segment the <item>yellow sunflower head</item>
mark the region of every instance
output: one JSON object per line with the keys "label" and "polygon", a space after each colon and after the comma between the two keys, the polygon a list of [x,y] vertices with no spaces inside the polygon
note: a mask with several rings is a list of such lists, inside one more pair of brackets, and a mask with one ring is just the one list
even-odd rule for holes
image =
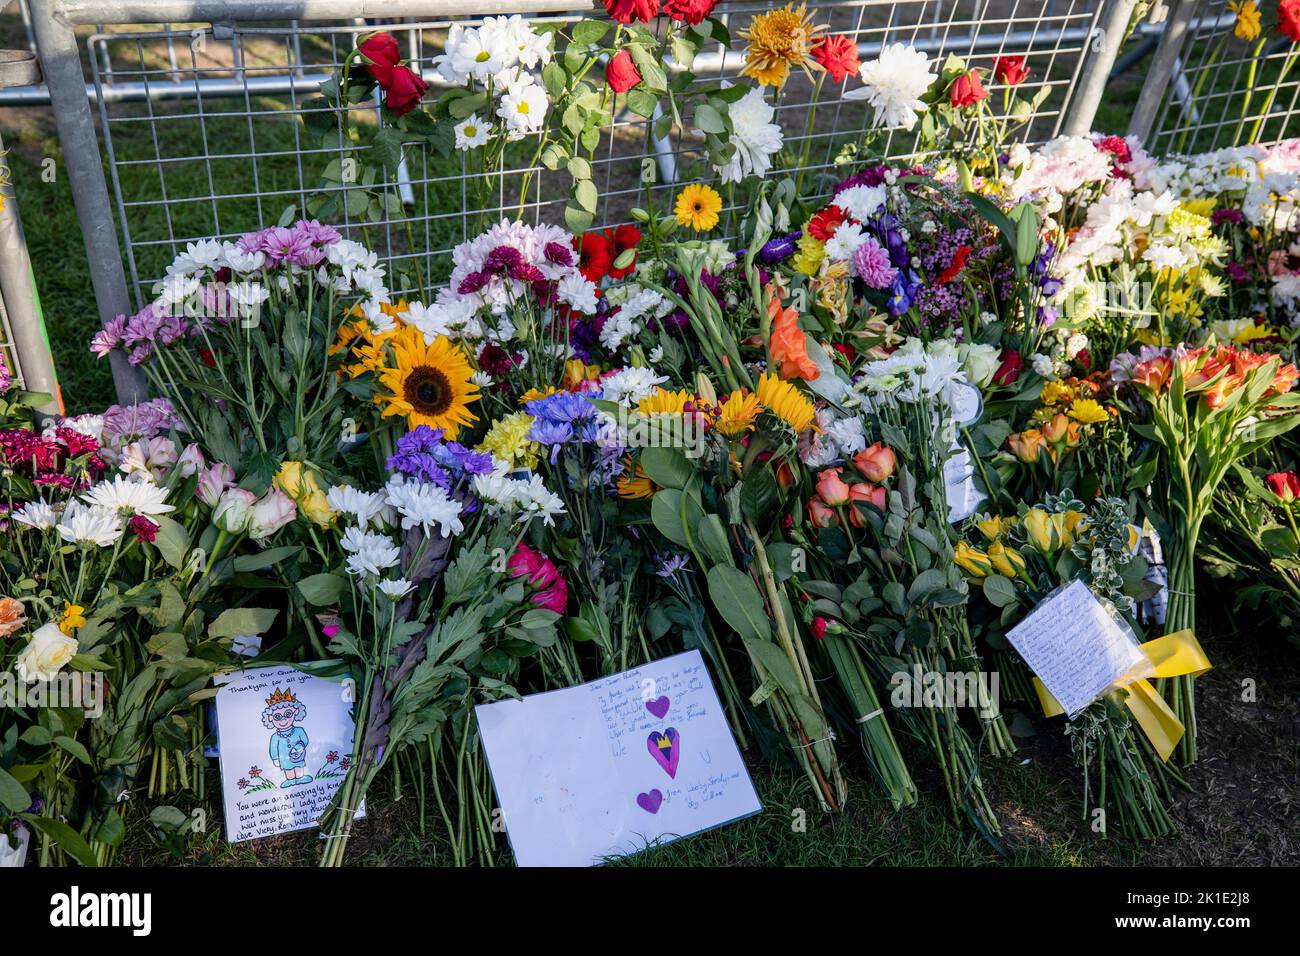
{"label": "yellow sunflower head", "polygon": [[685,390],[669,391],[657,387],[652,394],[641,400],[638,406],[638,411],[641,415],[648,416],[663,414],[683,415],[686,411],[686,404],[695,402],[695,397]]}
{"label": "yellow sunflower head", "polygon": [[685,187],[678,196],[673,210],[679,226],[688,226],[698,232],[705,232],[713,229],[719,223],[719,213],[722,207],[722,199],[718,192],[707,185],[695,183]]}
{"label": "yellow sunflower head", "polygon": [[756,419],[763,409],[756,394],[742,389],[734,391],[717,409],[716,430],[731,439],[747,433],[754,429]]}
{"label": "yellow sunflower head", "polygon": [[826,25],[813,25],[811,16],[806,13],[806,3],[797,6],[791,3],[784,7],[755,15],[747,31],[741,31],[739,36],[749,41],[745,65],[740,73],[754,78],[763,86],[784,87],[792,68],[798,68],[811,77],[812,71],[824,69],[811,57],[813,46]]}
{"label": "yellow sunflower head", "polygon": [[433,428],[441,428],[448,439],[455,439],[462,428],[478,420],[469,410],[468,405],[479,400],[479,389],[471,380],[473,370],[465,353],[447,338],[440,336],[429,345],[418,328],[406,326],[395,333],[389,343],[396,368],[383,368],[379,377],[380,385],[388,391],[374,395],[375,402],[383,407],[383,416],[405,415],[409,427],[423,424]]}
{"label": "yellow sunflower head", "polygon": [[759,403],[793,428],[796,433],[804,432],[814,422],[815,412],[813,404],[789,382],[783,380],[776,374],[769,372],[760,377],[757,387],[757,398]]}
{"label": "yellow sunflower head", "polygon": [[624,460],[628,470],[621,476],[615,482],[619,496],[626,499],[645,499],[653,497],[658,489],[638,462],[634,467],[630,458]]}

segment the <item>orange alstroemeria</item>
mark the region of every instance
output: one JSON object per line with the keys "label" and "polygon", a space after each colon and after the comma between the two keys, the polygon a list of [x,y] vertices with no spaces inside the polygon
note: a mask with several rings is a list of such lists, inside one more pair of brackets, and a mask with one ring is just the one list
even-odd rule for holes
{"label": "orange alstroemeria", "polygon": [[779,375],[784,380],[794,379],[815,380],[820,374],[820,370],[807,353],[805,333],[798,326],[799,310],[793,306],[782,308],[777,294],[769,294],[768,310],[772,323],[770,341],[772,358],[779,364]]}

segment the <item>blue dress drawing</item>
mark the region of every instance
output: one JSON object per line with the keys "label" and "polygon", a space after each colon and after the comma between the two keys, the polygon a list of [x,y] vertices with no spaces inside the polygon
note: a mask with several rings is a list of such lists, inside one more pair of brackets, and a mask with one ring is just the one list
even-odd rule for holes
{"label": "blue dress drawing", "polygon": [[279,786],[286,788],[309,783],[314,779],[304,771],[309,740],[306,730],[298,724],[306,717],[307,709],[291,691],[276,688],[271,697],[266,699],[267,706],[262,715],[263,726],[273,731],[269,744],[269,755],[274,765],[284,773],[285,779]]}

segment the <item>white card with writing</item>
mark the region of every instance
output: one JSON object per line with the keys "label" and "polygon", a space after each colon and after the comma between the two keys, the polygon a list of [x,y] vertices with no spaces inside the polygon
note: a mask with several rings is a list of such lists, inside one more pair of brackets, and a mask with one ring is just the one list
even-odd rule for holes
{"label": "white card with writing", "polygon": [[949,511],[948,519],[951,524],[955,524],[966,519],[976,512],[987,496],[980,492],[975,482],[975,464],[968,450],[961,443],[956,443],[944,466],[945,491]]}
{"label": "white card with writing", "polygon": [[475,707],[480,731],[511,845],[519,866],[586,866],[759,813],[762,808],[700,653],[693,650],[583,685]]}
{"label": "white card with writing", "polygon": [[1121,679],[1149,675],[1151,664],[1128,633],[1082,581],[1075,580],[1039,603],[1024,620],[1007,632],[1008,639],[1068,715],[1074,716]]}
{"label": "white card with writing", "polygon": [[236,671],[213,679],[220,686],[215,699],[227,840],[235,842],[314,827],[347,773],[353,746],[354,723],[350,715],[351,701],[344,684],[318,677],[287,664]]}

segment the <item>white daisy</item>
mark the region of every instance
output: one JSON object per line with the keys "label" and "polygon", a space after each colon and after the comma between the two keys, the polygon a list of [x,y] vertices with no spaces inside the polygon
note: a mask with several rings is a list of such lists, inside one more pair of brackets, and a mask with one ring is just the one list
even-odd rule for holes
{"label": "white daisy", "polygon": [[378,589],[395,601],[403,597],[414,589],[414,584],[403,578],[396,579],[378,581]]}
{"label": "white daisy", "polygon": [[47,530],[54,527],[58,521],[58,517],[53,508],[45,501],[37,499],[27,503],[20,509],[14,512],[12,516],[15,521],[37,530]]}
{"label": "white daisy", "polygon": [[351,486],[335,485],[328,492],[326,496],[330,508],[339,513],[350,515],[355,519],[358,526],[364,529],[373,521],[378,528],[384,524],[383,514],[387,505],[381,492],[365,492]]}
{"label": "white daisy", "polygon": [[503,119],[512,133],[522,135],[539,131],[544,123],[549,105],[548,99],[544,89],[529,78],[510,85],[503,96],[496,114]]}
{"label": "white daisy", "polygon": [[85,505],[76,500],[71,500],[56,528],[61,538],[68,542],[84,546],[91,544],[101,547],[107,547],[117,542],[123,531],[121,520],[115,511],[100,505]]}
{"label": "white daisy", "polygon": [[104,480],[98,483],[81,496],[89,504],[104,507],[125,518],[142,515],[152,518],[175,510],[174,506],[166,503],[167,491],[147,480],[132,480],[117,474],[112,481]]}
{"label": "white daisy", "polygon": [[482,147],[488,143],[490,124],[485,122],[475,113],[464,119],[454,127],[455,139],[455,148],[464,151]]}

